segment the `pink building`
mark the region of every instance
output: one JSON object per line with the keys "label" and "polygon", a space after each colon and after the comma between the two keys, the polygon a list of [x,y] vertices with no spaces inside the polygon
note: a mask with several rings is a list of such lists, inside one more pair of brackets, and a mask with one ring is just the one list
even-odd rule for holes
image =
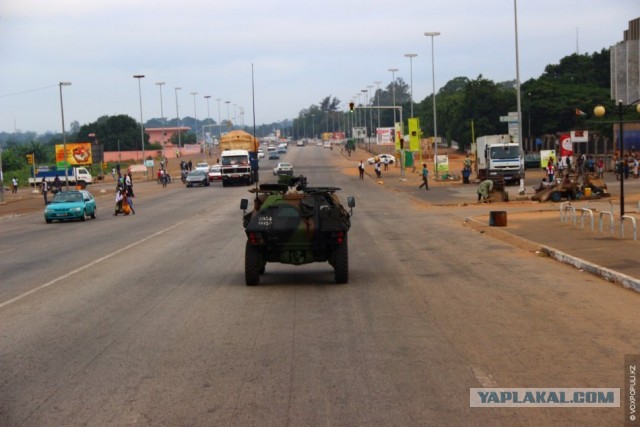
{"label": "pink building", "polygon": [[[180,129],[183,133],[191,130],[191,128],[183,126],[181,127],[175,127],[153,128],[145,128],[145,133],[147,133],[149,137],[149,143],[155,143],[160,144],[164,141],[166,145],[169,141]],[[162,135],[164,130],[164,136]]]}

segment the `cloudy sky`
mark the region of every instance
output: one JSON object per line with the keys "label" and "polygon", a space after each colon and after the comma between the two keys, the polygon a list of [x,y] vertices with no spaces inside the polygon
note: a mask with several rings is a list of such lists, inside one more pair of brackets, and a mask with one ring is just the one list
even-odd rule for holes
{"label": "cloudy sky", "polygon": [[[516,79],[514,0],[339,0],[306,1],[294,0],[185,0],[1,0],[0,13],[0,131],[61,131],[59,82],[68,81],[73,85],[63,87],[65,122],[89,123],[104,115],[127,114],[140,121],[138,82],[132,75],[145,74],[141,82],[143,118],[160,117],[160,90],[166,118],[176,117],[176,92],[180,116],[218,117],[218,98],[222,120],[242,108],[245,112],[245,125],[252,124],[252,63],[255,77],[255,119],[258,124],[293,118],[302,110],[330,95],[340,99],[344,108],[355,94],[379,81],[386,87],[393,78],[388,68],[398,68],[397,76],[410,83],[410,62],[404,53],[418,54],[413,60],[413,98],[418,101],[431,93],[431,39],[423,35],[428,30],[442,33],[435,40],[436,89],[456,76],[475,78],[480,74],[496,82]],[[518,0],[518,23],[521,81],[540,76],[545,66],[575,52],[592,53],[620,42],[630,20],[640,17],[640,0]],[[163,81],[162,88],[154,83]]]}

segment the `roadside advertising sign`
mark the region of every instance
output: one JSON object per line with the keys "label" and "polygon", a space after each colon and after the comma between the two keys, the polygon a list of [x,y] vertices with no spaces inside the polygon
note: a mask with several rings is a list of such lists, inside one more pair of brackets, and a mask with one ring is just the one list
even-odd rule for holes
{"label": "roadside advertising sign", "polygon": [[65,148],[64,144],[55,144],[56,162],[56,166],[62,168],[68,166],[87,165],[91,165],[93,162],[91,146],[91,142],[83,142],[79,143],[66,143],[66,154],[63,148]]}

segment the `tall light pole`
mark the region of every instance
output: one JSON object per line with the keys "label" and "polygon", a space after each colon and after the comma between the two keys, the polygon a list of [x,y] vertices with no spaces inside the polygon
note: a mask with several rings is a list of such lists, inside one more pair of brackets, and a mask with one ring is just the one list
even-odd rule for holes
{"label": "tall light pole", "polygon": [[532,152],[533,150],[533,145],[531,141],[531,94],[529,91],[528,96],[528,134],[529,148]]}
{"label": "tall light pole", "polygon": [[[625,207],[624,182],[625,178],[624,167],[624,162],[626,161],[624,153],[624,132],[623,128],[624,120],[623,114],[625,110],[635,105],[636,112],[640,115],[640,99],[639,99],[627,105],[623,105],[623,100],[618,100],[617,106],[618,118],[618,147],[619,152],[618,157],[618,164],[614,166],[616,169],[616,174],[619,175],[620,181],[620,218],[622,222],[625,213]],[[597,117],[603,117],[606,113],[605,106],[599,105],[594,108],[594,115]],[[614,131],[614,138],[615,136],[615,129]]]}
{"label": "tall light pole", "polygon": [[377,104],[378,108],[377,115],[377,127],[380,128],[380,97],[379,88],[382,81],[377,81],[373,82],[375,83],[377,87],[376,92]]}
{"label": "tall light pole", "polygon": [[230,118],[229,107],[229,103],[230,105],[231,101],[225,101],[225,102],[227,105],[227,127],[229,127]]}
{"label": "tall light pole", "polygon": [[178,96],[177,94],[178,90],[181,90],[181,87],[175,87],[174,89],[175,93],[176,111],[177,122],[178,128],[178,146],[182,148],[181,139],[181,131],[180,127],[181,127],[179,112],[178,101]]}
{"label": "tall light pole", "polygon": [[[517,131],[518,132],[517,139],[520,150],[520,155],[522,155],[522,150],[523,146],[522,137],[523,133],[522,124],[521,97],[521,89],[519,67],[519,54],[518,31],[517,8],[517,0],[514,0],[514,12],[515,34],[515,45],[516,67],[516,85],[517,107],[518,122]],[[524,165],[521,161],[520,174],[520,180],[519,195],[525,195],[524,180]]]}
{"label": "tall light pole", "polygon": [[65,126],[64,113],[62,91],[62,87],[71,85],[71,82],[59,82],[60,97],[60,101],[62,124],[63,150],[65,172],[65,176],[66,190],[69,191],[68,168],[67,160],[66,137]]}
{"label": "tall light pole", "polygon": [[[361,90],[364,103],[364,107],[366,107],[362,110],[364,111],[364,115],[363,119],[365,130],[365,142],[367,142],[369,135],[369,130],[367,124],[367,115],[368,97],[368,91],[367,89],[363,89]],[[369,147],[370,149],[370,144]]]}
{"label": "tall light pole", "polygon": [[438,174],[438,156],[437,127],[436,101],[435,82],[435,73],[434,50],[434,37],[440,35],[440,32],[425,32],[424,35],[431,38],[431,48],[432,70],[432,86],[433,108],[433,116],[434,134],[435,176],[437,180]]}
{"label": "tall light pole", "polygon": [[311,114],[312,120],[312,136],[315,142],[315,114]]}
{"label": "tall light pole", "polygon": [[218,139],[220,139],[221,133],[221,122],[220,107],[220,103],[221,99],[217,97],[216,102],[217,100],[218,110],[218,126],[219,132]]}
{"label": "tall light pole", "polygon": [[196,139],[196,145],[198,141],[197,140],[198,131],[197,124],[197,116],[196,99],[196,95],[199,93],[197,92],[191,92],[190,94],[193,96],[194,112],[195,131],[194,132]]}
{"label": "tall light pole", "polygon": [[410,102],[411,108],[411,115],[412,119],[414,117],[414,113],[413,106],[414,105],[413,98],[413,87],[412,66],[412,59],[418,55],[413,53],[409,53],[404,55],[404,56],[409,58],[410,60],[410,92],[411,104]]}
{"label": "tall light pole", "polygon": [[235,103],[233,104],[234,108],[234,119],[232,123],[232,127],[233,129],[233,125],[237,124],[238,120],[237,119],[237,104]]}
{"label": "tall light pole", "polygon": [[372,136],[376,135],[374,131],[373,133],[373,120],[372,122],[373,110],[372,108],[373,104],[373,99],[370,92],[373,87],[373,85],[367,85],[368,91],[367,95],[368,95],[369,114],[369,124],[371,135]]}
{"label": "tall light pole", "polygon": [[145,159],[144,142],[144,133],[143,116],[142,111],[141,90],[141,82],[140,84],[141,79],[145,77],[145,75],[134,75],[133,77],[137,79],[138,79],[139,93],[140,118],[141,136],[142,158],[142,163],[144,164]]}
{"label": "tall light pole", "polygon": [[[207,120],[210,125],[211,120],[210,115],[210,106],[209,102],[211,97],[210,95],[205,95],[204,98],[206,99],[207,105]],[[203,136],[205,132],[203,127]]]}
{"label": "tall light pole", "polygon": [[394,115],[393,126],[395,127],[396,120],[396,116],[395,89],[395,73],[399,70],[396,68],[391,68],[387,69],[392,73],[392,91],[393,111],[393,117]]}
{"label": "tall light pole", "polygon": [[160,98],[161,116],[162,128],[162,132],[161,141],[163,152],[163,157],[167,158],[166,157],[165,152],[165,139],[164,141],[165,133],[165,123],[163,111],[163,103],[162,90],[162,86],[165,85],[165,82],[155,82],[157,83],[155,84],[159,86]]}

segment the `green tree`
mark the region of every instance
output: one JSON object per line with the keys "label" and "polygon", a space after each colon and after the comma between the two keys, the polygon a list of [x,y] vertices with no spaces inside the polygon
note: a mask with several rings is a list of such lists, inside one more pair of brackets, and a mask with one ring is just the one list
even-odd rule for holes
{"label": "green tree", "polygon": [[[81,126],[77,135],[78,140],[89,141],[89,134],[93,133],[98,141],[102,143],[105,151],[116,151],[119,149],[123,151],[141,150],[141,135],[140,126],[134,119],[127,115],[117,115],[115,116],[102,116],[95,122]],[[144,135],[145,146],[149,145],[149,139],[146,133]]]}

